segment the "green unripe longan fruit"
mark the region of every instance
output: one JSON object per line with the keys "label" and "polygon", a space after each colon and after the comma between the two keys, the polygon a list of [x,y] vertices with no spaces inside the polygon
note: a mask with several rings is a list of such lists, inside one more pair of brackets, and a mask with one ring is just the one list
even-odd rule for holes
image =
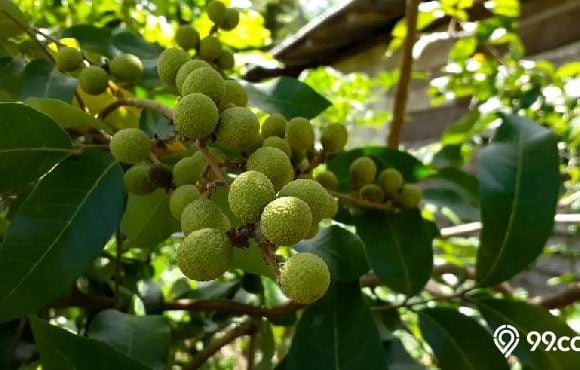
{"label": "green unripe longan fruit", "polygon": [[181,215],[181,228],[185,235],[188,235],[192,232],[204,228],[214,228],[224,232],[228,231],[231,227],[229,220],[216,203],[208,199],[197,199],[186,206]]}
{"label": "green unripe longan fruit", "polygon": [[201,152],[196,152],[194,155],[180,159],[174,166],[172,171],[173,173],[173,181],[177,187],[188,184],[195,184],[200,177],[205,167],[205,161]]}
{"label": "green unripe longan fruit", "polygon": [[136,128],[127,128],[119,131],[112,136],[110,143],[110,151],[114,158],[121,162],[129,164],[135,164],[144,160],[149,156],[149,153],[152,148],[153,144],[146,133]]}
{"label": "green unripe longan fruit", "polygon": [[239,175],[231,184],[228,196],[228,200],[230,208],[233,214],[243,222],[255,222],[259,220],[263,209],[269,203],[275,199],[275,191],[271,182],[263,173],[255,171],[248,171]]}
{"label": "green unripe longan fruit", "polygon": [[224,18],[221,24],[220,23],[220,28],[226,31],[229,31],[234,29],[239,23],[239,12],[235,9],[230,8],[226,9]]}
{"label": "green unripe longan fruit", "polygon": [[194,93],[185,96],[180,99],[174,110],[173,119],[177,131],[182,135],[190,139],[202,139],[212,134],[215,130],[217,126],[219,118],[219,112],[217,107],[212,99],[205,95],[200,93]]}
{"label": "green unripe longan fruit", "polygon": [[259,139],[259,122],[255,114],[246,108],[240,107],[232,107],[221,112],[218,126],[216,132],[217,143],[225,148],[236,150],[241,150],[250,149]]}
{"label": "green unripe longan fruit", "polygon": [[138,81],[141,77],[143,73],[143,66],[142,62],[140,58],[132,54],[120,54],[113,58],[109,65],[111,74],[113,76],[120,81],[131,83]]}
{"label": "green unripe longan fruit", "polygon": [[207,61],[213,61],[220,57],[223,51],[222,45],[220,41],[216,37],[212,36],[208,36],[201,40],[199,48],[199,54],[201,58]]}
{"label": "green unripe longan fruit", "polygon": [[223,2],[215,0],[208,5],[206,9],[209,19],[216,25],[221,25],[225,18],[226,12],[226,7]]}
{"label": "green unripe longan fruit", "polygon": [[294,178],[294,171],[291,163],[287,155],[279,149],[271,147],[263,147],[265,148],[260,148],[250,155],[247,164],[247,169],[264,173],[271,181],[276,191],[280,189]]}
{"label": "green unripe longan fruit", "polygon": [[181,220],[181,216],[183,211],[189,204],[195,200],[199,199],[201,195],[198,189],[195,185],[188,184],[177,187],[171,194],[169,198],[169,208],[171,213],[177,220]]}
{"label": "green unripe longan fruit", "polygon": [[362,187],[359,191],[360,197],[365,200],[376,203],[380,203],[384,201],[385,194],[383,190],[379,185],[373,184],[367,184]]}
{"label": "green unripe longan fruit", "polygon": [[128,192],[139,195],[146,195],[151,193],[156,190],[156,186],[151,183],[149,176],[149,166],[144,164],[138,164],[128,169],[125,173],[123,177],[123,181],[124,185]]}
{"label": "green unripe longan fruit", "polygon": [[231,105],[243,107],[246,107],[248,102],[248,97],[246,92],[242,85],[240,85],[237,81],[231,80],[224,80],[225,93],[221,103],[221,108],[224,109],[228,108]]}
{"label": "green unripe longan fruit", "polygon": [[100,67],[94,66],[88,66],[82,70],[79,74],[78,79],[80,88],[85,92],[90,95],[98,95],[104,93],[108,87],[109,77],[106,71]]}
{"label": "green unripe longan fruit", "polygon": [[175,87],[175,81],[177,73],[181,66],[187,62],[190,58],[188,54],[184,50],[177,48],[169,48],[164,51],[160,54],[157,64],[157,72],[162,82],[171,87]]}
{"label": "green unripe longan fruit", "polygon": [[197,30],[190,25],[182,25],[177,28],[175,35],[175,40],[180,47],[185,50],[189,50],[196,47],[200,40],[200,36]]}
{"label": "green unripe longan fruit", "polygon": [[77,70],[81,66],[83,59],[81,52],[77,48],[69,47],[63,47],[59,48],[55,58],[56,63],[59,70],[65,72],[71,72]]}
{"label": "green unripe longan fruit", "polygon": [[332,172],[327,170],[320,173],[315,176],[315,180],[319,183],[325,188],[329,190],[337,190],[339,185],[339,181],[335,174]]}
{"label": "green unripe longan fruit", "polygon": [[210,67],[202,67],[193,70],[186,78],[181,87],[181,92],[183,96],[195,93],[201,93],[210,97],[218,106],[223,98],[225,91],[224,81],[221,75],[217,71]]}
{"label": "green unripe longan fruit", "polygon": [[403,185],[404,180],[401,174],[397,169],[393,168],[389,168],[384,170],[380,173],[377,181],[384,191],[391,194],[395,194]]}
{"label": "green unripe longan fruit", "polygon": [[286,130],[286,139],[292,149],[298,152],[304,153],[310,150],[313,146],[315,137],[313,128],[311,124],[307,119],[301,117],[297,117],[290,120],[287,125]]}
{"label": "green unripe longan fruit", "polygon": [[314,223],[309,230],[307,234],[304,239],[311,239],[315,237],[318,234],[319,230],[319,223]]}
{"label": "green unripe longan fruit", "polygon": [[193,232],[185,238],[177,253],[177,265],[184,275],[193,280],[207,281],[219,278],[231,267],[233,256],[233,248],[230,241],[222,231],[211,228],[205,228],[200,230]]}
{"label": "green unripe longan fruit", "polygon": [[192,72],[196,69],[204,67],[211,68],[211,66],[207,62],[197,59],[193,59],[195,60],[190,60],[183,64],[179,69],[176,75],[175,84],[179,93],[183,95],[182,92],[182,88],[183,84],[188,76]]}
{"label": "green unripe longan fruit", "polygon": [[286,134],[286,130],[287,122],[284,116],[278,113],[272,113],[263,123],[261,129],[262,136],[265,138],[272,136],[278,136],[276,137],[284,138]]}
{"label": "green unripe longan fruit", "polygon": [[325,152],[330,153],[334,153],[339,152],[343,150],[347,142],[348,138],[348,133],[346,127],[341,124],[333,123],[326,126],[322,131],[320,140],[322,145]]}
{"label": "green unripe longan fruit", "polygon": [[416,185],[407,184],[402,187],[400,192],[397,197],[398,202],[405,208],[417,208],[419,205],[422,198],[422,193],[421,188]]}
{"label": "green unripe longan fruit", "polygon": [[289,157],[291,156],[292,152],[292,151],[289,145],[286,140],[277,136],[271,136],[266,138],[263,142],[262,147],[272,147],[277,148],[281,150]]}
{"label": "green unripe longan fruit", "polygon": [[279,280],[282,290],[287,297],[300,304],[309,304],[314,302],[321,298],[327,292],[330,282],[330,275],[328,267],[324,260],[312,253],[305,252],[296,254],[288,259],[281,270]]}
{"label": "green unripe longan fruit", "polygon": [[224,50],[217,60],[216,61],[217,66],[221,69],[224,70],[229,70],[233,69],[235,65],[235,61],[234,54],[228,50]]}
{"label": "green unripe longan fruit", "polygon": [[366,156],[362,156],[354,160],[351,164],[349,169],[350,175],[350,183],[352,188],[357,189],[367,184],[371,183],[374,179],[376,175],[377,169],[375,162],[371,158]]}
{"label": "green unripe longan fruit", "polygon": [[260,221],[261,232],[265,238],[277,246],[290,246],[304,239],[310,229],[312,222],[312,215],[307,203],[296,197],[282,197],[276,199],[268,204],[263,210]]}
{"label": "green unripe longan fruit", "polygon": [[336,199],[329,194],[322,185],[313,180],[307,179],[297,179],[284,186],[280,191],[278,196],[289,196],[298,198],[306,202],[310,209],[312,214],[312,220],[314,224],[318,224],[322,218],[332,218],[337,213],[338,208]]}
{"label": "green unripe longan fruit", "polygon": [[172,168],[162,163],[153,163],[149,169],[149,177],[151,181],[156,187],[166,189],[170,189],[172,185],[173,181]]}

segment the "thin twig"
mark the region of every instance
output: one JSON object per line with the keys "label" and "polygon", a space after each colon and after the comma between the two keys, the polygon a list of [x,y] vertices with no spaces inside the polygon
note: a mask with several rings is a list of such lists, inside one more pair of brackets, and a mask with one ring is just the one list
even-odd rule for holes
{"label": "thin twig", "polygon": [[119,309],[121,302],[120,296],[121,274],[121,267],[123,248],[123,236],[121,232],[120,226],[118,226],[115,232],[116,249],[115,260],[115,280],[114,291],[115,297],[114,308]]}
{"label": "thin twig", "polygon": [[537,299],[531,301],[531,303],[537,304],[547,309],[555,309],[565,307],[576,302],[580,301],[580,285],[575,285],[561,292],[548,297],[540,297]]}
{"label": "thin twig", "polygon": [[172,110],[168,107],[160,103],[150,100],[134,98],[121,98],[111,103],[100,112],[98,116],[100,119],[104,119],[113,112],[120,107],[125,106],[130,106],[144,108],[153,110],[162,113],[167,119],[171,121],[173,114]]}
{"label": "thin twig", "polygon": [[11,15],[11,14],[4,10],[0,10],[0,11],[14,23],[24,31],[34,42],[38,44],[38,45],[52,62],[54,63],[55,61],[54,57],[53,57],[43,44],[38,40],[35,33],[31,31],[31,30],[27,25],[23,24],[17,19]]}
{"label": "thin twig", "polygon": [[207,165],[209,165],[212,171],[215,175],[217,180],[223,184],[224,186],[228,186],[229,184],[223,172],[215,158],[202,141],[196,140],[194,143],[197,148],[202,154],[204,158]]}
{"label": "thin twig", "polygon": [[339,199],[351,204],[364,208],[379,210],[392,210],[392,207],[390,203],[376,203],[372,202],[346,194],[345,194],[330,190],[327,190],[330,194]]}

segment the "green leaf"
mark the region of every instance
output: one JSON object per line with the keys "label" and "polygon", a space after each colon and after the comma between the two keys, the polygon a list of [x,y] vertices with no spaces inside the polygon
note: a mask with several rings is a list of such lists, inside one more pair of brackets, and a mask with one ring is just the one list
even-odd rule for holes
{"label": "green leaf", "polygon": [[109,29],[105,28],[100,28],[92,25],[84,24],[73,26],[63,31],[61,37],[66,37],[75,38],[79,43],[82,49],[89,50],[110,58],[114,55],[114,50],[111,39],[111,33]]}
{"label": "green leaf", "polygon": [[167,239],[173,233],[179,230],[179,223],[171,214],[168,203],[169,196],[163,189],[158,189],[154,193],[147,195],[137,195],[130,193],[128,197],[127,206],[121,224],[121,229],[127,238],[126,246],[135,248],[148,249],[154,248],[160,243]]}
{"label": "green leaf", "polygon": [[423,184],[423,199],[440,207],[447,207],[463,220],[475,221],[480,219],[478,186],[478,182],[477,178],[457,168],[451,167],[447,167],[439,170],[437,174],[429,177]]}
{"label": "green leaf", "polygon": [[156,59],[164,50],[161,46],[155,43],[150,43],[146,41],[141,37],[131,32],[124,31],[115,34],[112,38],[112,42],[115,47],[124,53],[130,53],[135,55],[142,59]]}
{"label": "green leaf", "polygon": [[2,95],[1,99],[5,101],[15,101],[19,99],[22,81],[22,73],[25,67],[25,61],[20,57],[13,58],[7,57],[0,57],[0,95]]}
{"label": "green leaf", "polygon": [[123,354],[101,342],[91,339],[73,334],[67,331],[51,325],[44,321],[33,317],[29,317],[35,341],[39,351],[43,370],[76,370],[80,369],[87,370],[119,369],[130,370],[146,370],[149,368],[140,363],[127,357]]}
{"label": "green leaf", "polygon": [[4,272],[0,282],[0,322],[33,312],[67,292],[78,277],[88,269],[112,234],[119,222],[122,214],[124,199],[121,168],[108,153],[101,151],[91,151],[77,157],[72,157],[63,162],[40,182],[20,207],[11,221],[7,234],[0,248],[0,271]]}
{"label": "green leaf", "polygon": [[26,17],[18,8],[18,7],[8,0],[0,0],[0,40],[6,40],[13,37],[20,35],[24,32],[23,28],[15,23],[15,19],[20,25],[26,25],[27,21]]}
{"label": "green leaf", "polygon": [[72,148],[70,137],[54,121],[47,116],[27,106],[16,103],[0,103],[0,162],[0,173],[9,175],[0,176],[0,192],[10,190],[36,179],[46,173],[56,164],[71,154]]}
{"label": "green leaf", "polygon": [[272,328],[269,322],[265,320],[261,322],[259,332],[259,346],[261,354],[261,358],[259,362],[255,364],[254,370],[270,370],[273,368],[272,359],[275,353],[276,349],[276,345],[273,333]]}
{"label": "green leaf", "polygon": [[73,98],[76,87],[78,83],[76,79],[68,76],[62,73],[55,68],[52,63],[45,59],[36,59],[27,64],[23,72],[23,79],[20,100],[25,100],[30,97],[55,98],[67,102],[71,102]]}
{"label": "green leaf", "polygon": [[264,260],[263,256],[259,248],[255,242],[251,242],[250,247],[245,249],[238,248],[234,248],[232,268],[239,268],[245,272],[274,278],[272,271]]}
{"label": "green leaf", "polygon": [[578,335],[560,319],[551,315],[547,310],[541,307],[528,304],[524,302],[502,299],[482,298],[475,301],[478,308],[493,332],[497,327],[507,324],[511,325],[519,331],[520,342],[515,349],[514,353],[522,363],[535,370],[574,370],[578,369],[578,353],[574,352],[552,351],[545,351],[547,343],[541,343],[535,351],[531,352],[531,344],[527,342],[526,337],[530,331],[537,331],[541,333],[549,331],[553,332],[557,338],[564,336],[574,337]]}
{"label": "green leaf", "polygon": [[163,316],[135,316],[110,309],[101,312],[92,320],[88,332],[89,338],[97,340],[106,344],[127,356],[153,369],[164,370],[166,367],[169,354],[169,348],[171,337],[169,323]]}
{"label": "green leaf", "polygon": [[450,59],[457,62],[464,62],[468,58],[472,56],[476,49],[477,45],[477,39],[474,37],[466,37],[462,38],[455,42],[449,54]]}
{"label": "green leaf", "polygon": [[287,77],[281,77],[264,83],[256,84],[244,83],[251,105],[255,106],[265,111],[272,113],[277,112],[283,114],[288,119],[299,116],[311,119],[315,117],[331,105],[329,101],[314,90],[309,86],[296,79]]}
{"label": "green leaf", "polygon": [[325,296],[319,301],[306,308],[297,326],[290,350],[286,358],[285,370],[357,370],[361,369],[370,370],[383,370],[388,368],[385,355],[374,320],[363,298],[358,281],[346,283],[333,282]]}
{"label": "green leaf", "polygon": [[441,143],[444,145],[457,145],[462,144],[480,131],[477,126],[477,124],[480,119],[480,112],[476,110],[474,111],[470,111],[458,120],[447,127],[443,133],[441,139]]}
{"label": "green leaf", "polygon": [[66,129],[76,127],[86,127],[109,131],[109,127],[101,121],[75,107],[70,104],[58,99],[42,98],[38,98],[30,97],[24,101],[25,104],[34,108],[50,117],[62,127]]}
{"label": "green leaf", "polygon": [[477,260],[477,282],[479,286],[490,286],[511,278],[536,259],[541,252],[552,230],[560,183],[559,178],[557,144],[555,137],[549,129],[540,126],[527,118],[515,116],[506,116],[503,123],[499,128],[491,144],[481,151],[479,167],[480,192],[483,228],[481,234]]}
{"label": "green leaf", "polygon": [[328,265],[332,279],[340,281],[354,281],[369,270],[368,262],[366,260],[363,242],[358,236],[337,225],[333,225],[327,228],[322,228],[314,238],[307,240],[303,240],[293,248],[300,252],[308,252],[313,253],[321,257]]}
{"label": "green leaf", "polygon": [[389,167],[394,167],[400,171],[406,182],[415,182],[425,177],[435,173],[435,171],[427,167],[414,157],[408,153],[384,147],[375,147],[371,146],[343,152],[333,157],[326,163],[329,170],[335,173],[339,180],[339,187],[341,191],[349,191],[349,180],[350,176],[349,171],[350,164],[357,158],[361,156],[368,156],[372,157],[377,165],[378,173],[383,169]]}
{"label": "green leaf", "polygon": [[141,130],[145,131],[148,135],[152,137],[156,136],[162,139],[166,138],[173,135],[174,131],[173,127],[170,122],[162,113],[148,109],[143,109],[140,114],[139,127]]}
{"label": "green leaf", "polygon": [[423,337],[433,350],[438,362],[438,367],[442,370],[454,370],[458,369],[469,370],[509,370],[508,365],[504,357],[497,348],[490,333],[477,323],[477,321],[461,314],[455,309],[438,307],[436,308],[426,308],[419,312],[419,325]]}
{"label": "green leaf", "polygon": [[410,296],[414,295],[422,289],[430,278],[433,262],[433,251],[432,246],[433,232],[430,226],[421,216],[419,210],[406,210],[396,214],[390,214],[380,211],[369,211],[364,216],[354,219],[358,234],[365,243],[365,248],[369,263],[374,271],[389,288],[397,292]]}

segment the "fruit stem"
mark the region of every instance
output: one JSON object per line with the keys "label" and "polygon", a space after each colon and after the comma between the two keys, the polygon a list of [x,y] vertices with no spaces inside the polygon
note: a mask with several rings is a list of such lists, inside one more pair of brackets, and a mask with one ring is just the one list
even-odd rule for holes
{"label": "fruit stem", "polygon": [[341,193],[327,189],[327,192],[333,196],[348,203],[365,208],[369,209],[382,210],[392,210],[393,208],[390,202],[382,203],[378,203],[372,202],[346,194]]}
{"label": "fruit stem", "polygon": [[170,121],[172,121],[173,111],[168,107],[160,103],[151,100],[134,98],[120,98],[110,104],[106,107],[98,114],[98,118],[103,120],[109,115],[114,112],[118,108],[124,106],[130,106],[150,109],[161,113]]}
{"label": "fruit stem", "polygon": [[197,139],[194,143],[197,148],[202,154],[205,160],[206,164],[208,164],[214,173],[218,181],[228,188],[229,183],[225,177],[223,172],[219,165],[212,154],[207,148],[203,142]]}

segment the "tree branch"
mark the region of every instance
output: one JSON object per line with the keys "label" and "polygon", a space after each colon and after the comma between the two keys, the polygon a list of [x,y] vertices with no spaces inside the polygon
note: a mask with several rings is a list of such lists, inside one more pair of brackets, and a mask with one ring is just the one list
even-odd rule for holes
{"label": "tree branch", "polygon": [[548,297],[540,297],[537,299],[531,301],[531,303],[537,304],[547,309],[556,309],[565,307],[576,302],[580,301],[580,285],[574,285],[566,290]]}
{"label": "tree branch", "polygon": [[168,120],[172,121],[173,112],[170,108],[160,103],[150,100],[134,98],[120,98],[113,102],[102,110],[98,115],[99,119],[104,119],[113,112],[120,107],[125,106],[130,106],[150,109],[162,113]]}
{"label": "tree branch", "polygon": [[221,168],[216,160],[212,154],[207,148],[205,144],[201,140],[196,140],[194,143],[197,148],[202,154],[205,160],[206,164],[210,167],[212,171],[215,175],[217,180],[225,186],[229,186],[229,183],[226,178]]}
{"label": "tree branch", "polygon": [[387,141],[390,148],[397,149],[399,145],[402,126],[404,121],[409,91],[409,86],[411,78],[413,59],[412,54],[417,35],[417,29],[418,7],[421,0],[407,0],[406,11],[406,15],[407,31],[403,47],[401,60],[400,75],[396,91],[393,113],[393,120],[390,127],[390,132]]}
{"label": "tree branch", "polygon": [[346,194],[341,193],[331,190],[327,189],[328,193],[339,199],[357,206],[364,208],[379,210],[392,210],[392,206],[388,203],[376,203],[372,202]]}

